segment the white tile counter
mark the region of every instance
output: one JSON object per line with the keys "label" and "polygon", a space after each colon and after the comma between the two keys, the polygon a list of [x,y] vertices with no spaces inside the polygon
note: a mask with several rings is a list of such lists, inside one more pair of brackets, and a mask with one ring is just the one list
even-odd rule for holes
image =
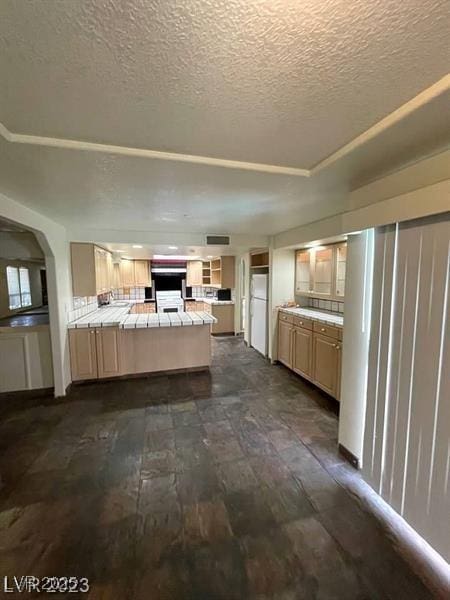
{"label": "white tile counter", "polygon": [[210,314],[205,312],[152,313],[136,314],[129,314],[130,307],[109,307],[105,308],[101,308],[79,319],[68,324],[68,329],[87,328],[116,327],[127,329],[136,329],[145,328],[186,326],[212,324],[217,322],[217,319]]}
{"label": "white tile counter", "polygon": [[278,310],[285,313],[300,316],[329,324],[335,326],[339,327],[343,327],[344,323],[343,316],[335,313],[329,313],[325,311],[315,309],[307,308],[297,308],[293,307],[291,308],[279,308]]}
{"label": "white tile counter", "polygon": [[204,302],[205,304],[214,305],[233,305],[236,303],[232,300],[228,301],[222,301],[212,298],[207,298],[203,297],[203,298],[198,297],[194,297],[189,299],[194,300],[200,302]]}

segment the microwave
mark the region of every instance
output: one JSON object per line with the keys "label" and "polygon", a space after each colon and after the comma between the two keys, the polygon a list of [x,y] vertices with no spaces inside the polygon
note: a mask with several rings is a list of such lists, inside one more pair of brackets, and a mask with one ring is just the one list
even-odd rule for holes
{"label": "microwave", "polygon": [[231,301],[231,289],[227,288],[225,289],[219,289],[217,292],[217,300],[222,301]]}

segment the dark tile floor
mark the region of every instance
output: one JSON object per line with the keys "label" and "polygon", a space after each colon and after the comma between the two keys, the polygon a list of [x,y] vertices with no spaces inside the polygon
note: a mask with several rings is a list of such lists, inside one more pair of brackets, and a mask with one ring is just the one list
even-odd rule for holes
{"label": "dark tile floor", "polygon": [[340,483],[343,475],[359,476],[336,454],[337,422],[333,402],[281,366],[272,366],[239,339],[229,337],[213,339],[214,359],[210,373],[195,373],[77,386],[62,403],[51,399],[2,401],[0,428],[0,470],[4,484],[0,494],[0,576],[48,575],[89,577],[91,591],[79,597],[110,599],[226,599],[420,599],[433,597],[402,558],[376,521]]}

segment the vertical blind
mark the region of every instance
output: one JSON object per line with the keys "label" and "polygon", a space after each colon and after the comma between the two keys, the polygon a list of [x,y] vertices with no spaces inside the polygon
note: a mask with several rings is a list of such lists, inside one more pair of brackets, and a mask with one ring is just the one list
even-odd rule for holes
{"label": "vertical blind", "polygon": [[450,557],[450,378],[449,293],[450,212],[440,216],[407,222],[376,229],[375,240],[372,322],[369,355],[368,387],[363,460],[363,475],[370,485],[448,561]]}

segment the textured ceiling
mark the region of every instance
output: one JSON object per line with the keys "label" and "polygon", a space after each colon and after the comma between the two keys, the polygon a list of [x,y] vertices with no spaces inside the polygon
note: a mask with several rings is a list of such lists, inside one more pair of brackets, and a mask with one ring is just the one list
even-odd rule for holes
{"label": "textured ceiling", "polygon": [[449,61],[449,0],[284,0],[146,0],[113,1],[35,0],[2,0],[0,7],[0,119],[11,131],[272,164],[309,168],[446,74]]}
{"label": "textured ceiling", "polygon": [[343,208],[345,185],[309,178],[283,176],[205,166],[140,159],[116,155],[12,144],[0,137],[0,192],[34,209],[67,226],[122,230],[206,233],[252,233],[269,234],[285,230],[299,223],[319,218],[325,214],[334,214]]}

